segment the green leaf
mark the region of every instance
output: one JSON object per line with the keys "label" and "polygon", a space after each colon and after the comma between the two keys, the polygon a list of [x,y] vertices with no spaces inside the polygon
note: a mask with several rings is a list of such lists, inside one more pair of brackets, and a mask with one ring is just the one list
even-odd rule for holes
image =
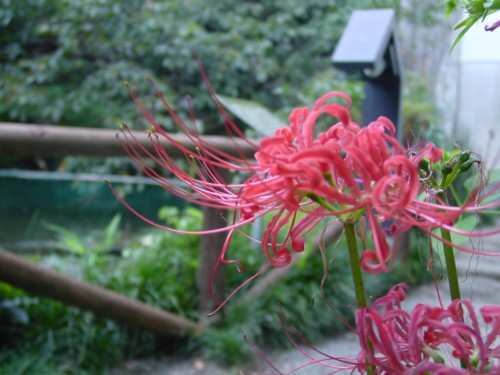
{"label": "green leaf", "polygon": [[117,236],[120,223],[122,218],[122,214],[116,214],[105,228],[104,231],[104,237],[101,246],[100,251],[109,249],[113,245],[117,242]]}
{"label": "green leaf", "polygon": [[[465,27],[464,28],[459,34],[453,43],[450,49],[450,53],[452,52],[455,47],[458,43],[469,30],[477,21],[479,19],[470,17],[468,19],[464,20],[462,20],[466,22],[464,22]],[[458,28],[462,27],[464,25],[459,25]],[[460,24],[462,21],[461,22],[458,23]]]}
{"label": "green leaf", "polygon": [[278,117],[274,115],[266,108],[257,102],[224,96],[217,96],[223,105],[227,109],[241,120],[264,136],[272,136],[276,130],[285,126],[285,125]]}
{"label": "green leaf", "polygon": [[43,223],[44,227],[53,232],[58,234],[60,244],[63,250],[79,255],[83,255],[86,251],[86,246],[84,242],[80,236],[76,233],[61,226],[51,223]]}
{"label": "green leaf", "polygon": [[[470,215],[461,217],[455,224],[454,228],[467,232],[472,232],[477,225],[478,221],[477,217]],[[470,237],[451,232],[451,237],[452,243],[456,245],[460,245],[468,241]],[[442,244],[439,240],[435,238],[431,238],[432,248],[438,252],[439,256],[444,257]],[[433,233],[440,237],[441,237],[440,229],[434,229]]]}
{"label": "green leaf", "polygon": [[457,30],[465,26],[467,23],[471,18],[470,16],[459,21],[454,25],[453,30]]}

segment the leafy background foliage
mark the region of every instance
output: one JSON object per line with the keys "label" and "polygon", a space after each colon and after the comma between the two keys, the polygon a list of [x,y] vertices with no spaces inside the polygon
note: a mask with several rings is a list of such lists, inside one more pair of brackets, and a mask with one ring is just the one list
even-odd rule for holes
{"label": "leafy background foliage", "polygon": [[[146,78],[150,76],[166,91],[167,98],[178,109],[185,108],[184,96],[189,95],[195,98],[194,106],[199,118],[209,124],[219,121],[192,57],[193,51],[198,55],[215,90],[225,95],[256,100],[275,110],[282,108],[286,114],[290,107],[307,104],[305,100],[323,93],[311,92],[311,81],[323,81],[325,71],[332,71],[330,57],[353,8],[388,7],[394,6],[395,1],[327,1],[317,0],[306,2],[298,0],[251,2],[204,0],[158,2],[133,0],[125,3],[117,1],[26,0],[22,2],[3,0],[0,10],[1,80],[0,120],[40,123],[59,123],[71,125],[115,128],[123,119],[138,121],[139,115],[122,84],[126,80],[137,86],[141,93],[148,93]],[[330,77],[330,89],[337,86],[336,77]]]}

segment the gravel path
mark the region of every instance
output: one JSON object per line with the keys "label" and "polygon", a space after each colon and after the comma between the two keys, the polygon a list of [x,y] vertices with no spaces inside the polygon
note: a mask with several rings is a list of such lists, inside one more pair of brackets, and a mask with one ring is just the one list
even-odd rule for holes
{"label": "gravel path", "polygon": [[[500,304],[500,257],[491,257],[475,256],[462,252],[457,252],[457,268],[459,273],[462,298],[471,299],[476,308],[488,304]],[[112,371],[110,375],[236,375],[240,374],[240,369],[231,369],[223,368],[211,363],[206,363],[198,359],[175,358],[164,358],[159,361],[130,361]],[[348,333],[316,345],[319,350],[337,356],[353,356],[358,352],[357,337],[353,334]],[[271,361],[281,372],[285,374],[306,363],[308,359],[296,350],[292,350],[284,352],[266,354]],[[437,305],[437,301],[434,284],[422,286],[414,289],[410,289],[408,298],[402,305],[409,310],[418,303]],[[241,368],[246,375],[276,373],[258,358],[254,362]],[[496,235],[481,242],[479,248],[485,251],[500,251],[500,235]],[[321,375],[329,373],[328,369],[317,366],[305,368],[293,374],[299,375]],[[445,306],[449,300],[449,289],[445,279],[438,284]]]}

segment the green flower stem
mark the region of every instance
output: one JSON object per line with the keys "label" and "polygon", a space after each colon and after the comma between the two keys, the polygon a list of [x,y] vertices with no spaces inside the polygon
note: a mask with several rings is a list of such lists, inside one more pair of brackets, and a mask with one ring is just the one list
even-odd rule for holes
{"label": "green flower stem", "polygon": [[[356,298],[358,308],[362,308],[367,307],[367,302],[366,293],[364,285],[363,278],[358,251],[356,239],[355,232],[354,224],[350,223],[344,223],[346,237],[349,255]],[[368,375],[373,375],[375,369],[367,362],[366,370]],[[371,351],[373,348],[371,343],[368,344]]]}
{"label": "green flower stem", "polygon": [[[461,298],[461,295],[458,281],[458,277],[453,247],[451,245],[443,243],[444,249],[445,260],[451,299],[453,301]],[[441,228],[441,235],[443,239],[451,243],[451,236],[450,231],[445,229]],[[467,366],[463,358],[461,358],[460,361],[461,367],[465,369]]]}
{"label": "green flower stem", "polygon": [[[442,228],[440,230],[442,239],[448,243],[443,243],[443,248],[445,259],[446,268],[448,279],[451,300],[453,301],[461,298],[460,287],[459,288],[458,276],[455,259],[453,246],[451,246],[452,240],[450,231],[446,229]],[[461,367],[465,369],[467,366],[463,358],[460,361]],[[444,201],[447,199],[444,193],[442,193],[437,196]],[[442,180],[441,186],[446,187]]]}
{"label": "green flower stem", "polygon": [[[443,243],[444,253],[447,273],[450,292],[451,300],[460,299],[461,297],[455,260],[454,251],[453,247],[447,243]],[[450,231],[445,229],[441,228],[441,235],[444,240],[451,243],[451,236]]]}
{"label": "green flower stem", "polygon": [[[455,259],[453,246],[449,245],[452,243],[451,235],[450,231],[443,228],[441,228],[441,236],[447,243],[443,242],[443,247],[447,274],[450,291],[450,296],[452,301],[456,299],[460,299],[461,295],[459,285]],[[440,193],[438,196],[442,201],[446,201],[446,197],[444,193]],[[441,185],[443,186],[443,182]]]}
{"label": "green flower stem", "polygon": [[354,284],[356,300],[357,302],[358,308],[363,308],[367,306],[367,302],[365,289],[364,285],[362,272],[360,264],[360,260],[357,246],[355,233],[354,224],[350,223],[344,223],[344,225],[347,243],[352,274]]}

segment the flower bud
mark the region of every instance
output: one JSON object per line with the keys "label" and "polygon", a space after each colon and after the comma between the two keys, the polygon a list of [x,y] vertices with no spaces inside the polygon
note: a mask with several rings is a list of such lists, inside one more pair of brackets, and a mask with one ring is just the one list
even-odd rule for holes
{"label": "flower bud", "polygon": [[470,158],[470,154],[469,152],[465,152],[461,154],[460,153],[459,160],[462,164],[463,163],[467,162]]}
{"label": "flower bud", "polygon": [[446,175],[450,174],[451,173],[453,169],[451,165],[449,163],[445,163],[442,168],[442,173]]}
{"label": "flower bud", "polygon": [[419,164],[419,168],[424,171],[427,172],[429,172],[429,161],[426,159],[422,159]]}
{"label": "flower bud", "polygon": [[463,163],[460,168],[459,171],[461,173],[467,172],[472,166],[473,163],[470,161],[466,161],[468,162]]}

